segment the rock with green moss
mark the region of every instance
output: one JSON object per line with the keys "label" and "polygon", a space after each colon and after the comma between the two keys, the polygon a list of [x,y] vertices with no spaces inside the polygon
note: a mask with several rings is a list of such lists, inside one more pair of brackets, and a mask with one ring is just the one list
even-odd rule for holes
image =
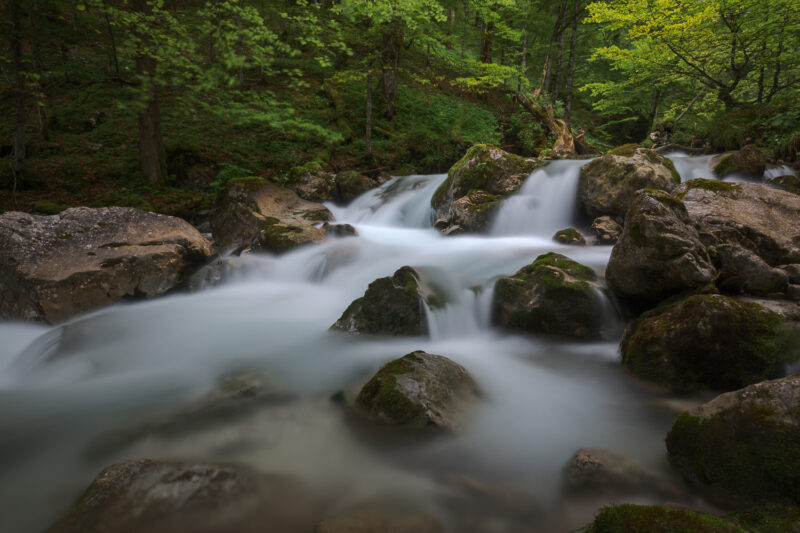
{"label": "rock with green moss", "polygon": [[386,424],[418,429],[430,429],[451,432],[457,430],[463,423],[468,405],[478,397],[478,387],[466,369],[445,357],[420,351],[416,351],[386,364],[366,383],[357,396],[355,404],[357,412],[370,418]]}
{"label": "rock with green moss", "polygon": [[301,169],[292,173],[296,174],[290,177],[287,187],[293,191],[302,199],[314,202],[321,202],[330,200],[334,198],[336,183],[336,177],[333,173],[321,170],[309,171],[302,171],[302,167],[295,167]]}
{"label": "rock with green moss", "polygon": [[753,145],[747,145],[734,152],[723,154],[712,159],[711,164],[714,171],[721,179],[732,174],[737,174],[746,177],[759,180],[763,177],[766,167],[766,159],[762,151],[757,147]]}
{"label": "rock with green moss", "polygon": [[703,489],[710,498],[719,503],[734,505],[751,505],[755,503],[800,505],[800,372],[788,377],[751,385],[743,389],[723,394],[711,401],[679,415],[666,438],[666,443],[670,462],[687,480]]}
{"label": "rock with green moss", "polygon": [[455,232],[450,228],[458,227],[461,231],[472,232],[487,231],[502,199],[517,191],[523,183],[538,166],[537,161],[514,155],[494,146],[482,144],[471,147],[462,159],[450,168],[446,181],[435,191],[431,204],[436,213],[437,227],[448,235]]}
{"label": "rock with green moss", "polygon": [[620,296],[651,301],[658,301],[673,294],[700,288],[713,281],[717,273],[708,250],[702,242],[681,200],[662,191],[644,190],[637,193],[630,207],[620,239],[613,249],[608,265],[606,276],[610,288]]}
{"label": "rock with green moss", "polygon": [[377,181],[355,171],[347,171],[336,174],[335,183],[335,191],[334,198],[338,204],[347,204],[359,196],[379,185]]}
{"label": "rock with green moss", "polygon": [[266,475],[239,465],[138,459],[115,464],[103,470],[94,480],[80,499],[65,516],[47,530],[53,533],[67,533],[111,531],[125,533],[145,531],[159,533],[182,531],[202,533],[229,531],[252,533],[264,530],[264,519],[277,531],[312,531],[314,520],[310,515],[319,507],[311,491],[301,483],[286,477]]}
{"label": "rock with green moss", "polygon": [[424,306],[429,295],[421,285],[419,275],[413,268],[406,266],[396,271],[391,277],[379,278],[371,283],[363,296],[353,301],[338,320],[331,326],[331,330],[359,334],[415,336],[428,334],[428,325]]}
{"label": "rock with green moss", "polygon": [[720,294],[698,294],[663,305],[642,315],[626,331],[621,344],[623,364],[635,375],[676,391],[683,391],[706,387],[721,390],[732,390],[780,375],[786,363],[800,358],[800,337],[797,330],[778,314],[752,302],[741,302]]}
{"label": "rock with green moss", "polygon": [[601,157],[597,158],[581,168],[578,190],[578,200],[583,209],[591,219],[603,216],[620,217],[625,216],[636,192],[642,189],[656,189],[670,192],[681,182],[680,177],[670,160],[652,150],[636,145],[625,145],[609,152]]}
{"label": "rock with green moss", "polygon": [[798,195],[800,195],[800,177],[792,175],[783,175],[767,180],[767,185],[779,189]]}
{"label": "rock with green moss", "polygon": [[511,276],[499,279],[495,286],[492,308],[492,319],[495,324],[506,329],[531,333],[540,333],[570,338],[587,339],[600,337],[603,321],[603,297],[596,273],[590,268],[580,264],[560,254],[551,252],[540,256],[532,263]]}
{"label": "rock with green moss", "polygon": [[304,200],[292,191],[259,178],[242,178],[230,182],[226,191],[219,197],[211,223],[214,238],[220,249],[239,251],[246,249],[276,253],[282,253],[306,244],[321,242],[325,240],[324,232],[315,226],[332,218],[331,212],[321,204]]}
{"label": "rock with green moss", "polygon": [[572,228],[569,228],[557,231],[553,237],[553,240],[562,244],[571,245],[585,245],[586,241],[583,235],[579,230]]}
{"label": "rock with green moss", "polygon": [[800,519],[800,509],[796,507],[756,507],[723,516],[712,515],[685,509],[651,505],[622,504],[606,507],[600,510],[592,524],[580,530],[580,533],[631,533],[648,532],[671,533],[797,533]]}

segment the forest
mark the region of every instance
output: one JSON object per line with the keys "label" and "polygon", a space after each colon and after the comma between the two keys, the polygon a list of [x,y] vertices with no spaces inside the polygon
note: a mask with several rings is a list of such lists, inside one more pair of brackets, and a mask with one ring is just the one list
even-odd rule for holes
{"label": "forest", "polygon": [[186,216],[205,207],[227,178],[258,175],[282,184],[308,169],[398,173],[446,171],[472,143],[493,143],[526,157],[552,153],[564,131],[600,151],[625,143],[674,143],[711,153],[735,149],[752,142],[769,150],[775,160],[795,161],[799,143],[800,7],[790,0],[725,0],[705,1],[467,0],[217,1],[18,0],[6,2],[3,11],[2,81],[3,131],[0,207],[49,213],[70,205],[128,205]]}
{"label": "forest", "polygon": [[0,531],[12,533],[627,533],[799,533],[800,502],[800,2],[783,0],[4,0],[0,13]]}

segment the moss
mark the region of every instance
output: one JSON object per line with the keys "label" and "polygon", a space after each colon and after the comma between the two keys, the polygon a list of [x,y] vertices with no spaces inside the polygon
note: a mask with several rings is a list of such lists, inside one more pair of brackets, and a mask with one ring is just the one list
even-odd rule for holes
{"label": "moss", "polygon": [[751,531],[770,533],[797,533],[800,522],[800,507],[793,507],[775,506],[773,507],[754,507],[733,513],[728,517],[736,522]]}
{"label": "moss", "polygon": [[229,181],[229,189],[235,187],[240,190],[250,192],[257,191],[269,183],[265,178],[250,176],[252,177],[246,177],[236,178]]}
{"label": "moss", "polygon": [[678,194],[678,198],[682,199],[691,189],[702,189],[722,194],[731,193],[740,189],[741,187],[737,184],[724,182],[717,180],[712,180],[697,178],[685,182],[682,186],[682,191]]}
{"label": "moss", "polygon": [[632,157],[636,154],[636,150],[642,146],[635,144],[626,144],[615,148],[607,152],[608,155],[612,155],[626,157]]}
{"label": "moss", "polygon": [[553,236],[553,240],[560,243],[565,244],[585,244],[585,239],[581,232],[576,229],[572,228],[568,228],[566,229],[560,230]]}
{"label": "moss", "polygon": [[593,281],[597,280],[597,273],[592,269],[574,261],[564,255],[553,252],[541,255],[529,266],[534,268],[544,266],[551,266],[566,271],[572,276],[580,280],[587,281]]}
{"label": "moss", "polygon": [[624,504],[605,508],[600,511],[592,525],[588,530],[593,533],[636,533],[648,531],[657,531],[661,533],[747,533],[745,530],[729,519],[682,509],[671,509],[665,507]]}
{"label": "moss", "polygon": [[410,372],[414,370],[417,359],[417,354],[422,353],[417,351],[387,363],[375,374],[361,390],[356,400],[356,405],[372,416],[384,421],[400,425],[424,425],[424,410],[421,406],[410,401],[407,397],[397,390],[397,377]]}
{"label": "moss", "polygon": [[669,169],[671,174],[673,178],[676,183],[681,183],[681,177],[679,173],[675,167],[673,162],[668,158],[661,156],[661,163],[665,165]]}
{"label": "moss", "polygon": [[739,172],[760,178],[763,174],[766,166],[766,161],[763,154],[760,149],[752,145],[747,145],[733,153],[722,157],[714,168],[714,172],[720,177],[724,177],[731,174]]}
{"label": "moss", "polygon": [[32,202],[31,207],[31,211],[35,213],[39,213],[45,215],[53,215],[58,214],[68,208],[68,207],[62,204],[54,202],[47,200],[40,200]]}

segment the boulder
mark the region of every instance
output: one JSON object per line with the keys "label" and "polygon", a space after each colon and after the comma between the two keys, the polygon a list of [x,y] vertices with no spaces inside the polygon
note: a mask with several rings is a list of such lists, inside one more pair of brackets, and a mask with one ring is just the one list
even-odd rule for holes
{"label": "boulder", "polygon": [[287,184],[287,187],[297,194],[302,199],[313,202],[321,202],[331,200],[334,196],[336,184],[336,177],[333,173],[320,170],[316,171],[301,172]]}
{"label": "boulder", "polygon": [[589,491],[596,490],[605,491],[609,489],[636,489],[653,482],[654,477],[632,461],[621,455],[608,450],[587,448],[578,450],[567,462],[562,471],[562,477],[565,488],[575,491]]}
{"label": "boulder", "polygon": [[494,215],[502,199],[514,193],[538,166],[537,161],[510,154],[494,146],[481,144],[471,147],[462,159],[451,167],[447,178],[434,193],[431,204],[436,213],[437,228],[448,234],[454,233],[450,228],[457,226],[468,232],[482,232],[488,230]]}
{"label": "boulder", "polygon": [[652,505],[621,504],[605,507],[599,511],[593,523],[575,533],[644,532],[648,531],[698,533],[795,533],[800,516],[800,509],[793,507],[762,507],[752,508],[722,516],[703,513],[687,509]]}
{"label": "boulder", "polygon": [[221,249],[240,251],[247,248],[276,253],[282,253],[305,244],[321,242],[325,240],[324,232],[315,225],[332,219],[332,215],[328,209],[321,204],[304,200],[292,191],[278,186],[260,178],[243,178],[230,181],[226,191],[220,195],[211,224],[215,241]]}
{"label": "boulder", "polygon": [[800,177],[792,175],[783,175],[767,180],[767,185],[779,189],[795,194],[800,195]]}
{"label": "boulder", "polygon": [[322,225],[322,229],[327,237],[342,237],[359,236],[357,231],[351,224],[333,224],[326,222]]}
{"label": "boulder", "polygon": [[131,533],[150,530],[157,533],[176,532],[216,532],[223,531],[258,532],[267,529],[277,531],[311,530],[314,520],[307,515],[314,505],[307,489],[295,481],[277,476],[268,476],[241,466],[186,462],[165,462],[142,459],[119,463],[105,469],[95,479],[80,499],[64,517],[48,530],[52,533],[75,533],[89,531]]}
{"label": "boulder", "polygon": [[116,303],[125,297],[150,298],[159,296],[185,281],[192,270],[210,258],[213,252],[211,244],[192,226],[179,218],[127,208],[116,207],[91,209],[83,207],[69,209],[53,216],[37,216],[19,212],[8,212],[0,215],[0,299],[0,317],[9,320],[33,320],[57,323],[83,313]]}
{"label": "boulder", "polygon": [[360,390],[355,402],[356,411],[366,417],[389,425],[449,432],[457,430],[462,424],[468,403],[477,398],[478,388],[466,369],[443,356],[417,351],[385,364]]}
{"label": "boulder", "polygon": [[553,236],[553,240],[562,244],[571,245],[585,245],[586,241],[583,235],[579,230],[572,228],[568,228],[566,229],[560,230]]}
{"label": "boulder", "polygon": [[607,216],[601,216],[603,217],[598,217],[592,222],[591,227],[597,238],[597,242],[600,244],[614,244],[618,241],[623,229],[622,225],[611,217]]}
{"label": "boulder", "polygon": [[330,330],[359,334],[420,336],[428,334],[428,324],[424,306],[426,305],[424,291],[420,284],[419,275],[413,268],[406,266],[396,271],[391,277],[380,278],[371,283],[363,296],[353,301]]}
{"label": "boulder", "polygon": [[642,189],[655,189],[671,192],[681,181],[680,176],[670,160],[652,150],[635,145],[626,145],[617,148],[581,167],[578,191],[579,203],[591,219],[603,216],[625,217],[635,193]]}
{"label": "boulder", "polygon": [[712,159],[711,164],[712,168],[719,178],[723,178],[731,174],[739,174],[752,179],[760,180],[763,176],[766,169],[766,159],[760,149],[753,145],[746,145],[737,151],[719,155]]}
{"label": "boulder", "polygon": [[582,265],[560,254],[551,252],[540,256],[532,263],[511,276],[499,279],[495,286],[492,308],[493,323],[506,329],[531,333],[541,333],[572,338],[590,339],[600,337],[603,320],[602,290],[597,281],[597,274],[590,268]]}
{"label": "boulder", "polygon": [[637,193],[630,207],[620,239],[613,248],[606,272],[606,278],[610,288],[620,296],[651,301],[658,301],[672,294],[698,289],[712,282],[715,278],[717,271],[708,252],[690,218],[686,208],[679,199],[662,191],[644,190]]}
{"label": "boulder", "polygon": [[711,401],[679,415],[666,438],[666,443],[670,462],[686,479],[704,489],[713,500],[723,504],[750,505],[755,503],[800,505],[800,372],[788,377],[754,384],[743,389],[723,394]]}
{"label": "boulder", "polygon": [[336,174],[335,185],[336,188],[334,197],[337,203],[342,204],[347,204],[359,196],[379,185],[377,182],[366,176],[355,171],[347,171]]}
{"label": "boulder", "polygon": [[635,375],[677,391],[682,391],[706,387],[725,390],[733,390],[752,383],[776,377],[783,371],[784,364],[800,358],[800,336],[797,329],[778,314],[752,302],[741,302],[720,294],[698,294],[660,306],[645,313],[627,328],[621,344],[623,365]]}

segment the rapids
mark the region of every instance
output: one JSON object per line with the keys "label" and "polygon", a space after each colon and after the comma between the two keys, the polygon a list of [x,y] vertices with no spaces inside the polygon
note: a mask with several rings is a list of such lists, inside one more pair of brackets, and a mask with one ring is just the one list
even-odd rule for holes
{"label": "rapids", "polygon": [[[40,531],[65,511],[103,467],[121,460],[137,458],[233,461],[301,479],[329,497],[335,507],[385,494],[413,499],[437,512],[434,495],[444,490],[435,480],[442,474],[466,474],[482,480],[526,490],[536,496],[546,510],[540,528],[564,531],[586,524],[605,500],[576,503],[564,497],[560,487],[560,468],[579,447],[601,447],[620,452],[650,470],[668,476],[663,440],[674,416],[663,398],[630,378],[619,365],[618,347],[623,321],[612,299],[606,301],[606,340],[580,343],[506,334],[491,327],[489,312],[494,281],[519,269],[546,251],[557,251],[602,272],[607,264],[611,246],[567,247],[551,241],[554,231],[569,226],[587,226],[574,205],[581,161],[557,161],[533,173],[517,195],[505,201],[489,236],[442,237],[432,227],[430,199],[445,175],[398,177],[343,207],[329,206],[338,222],[353,224],[360,237],[336,239],[280,256],[252,255],[240,259],[247,267],[221,285],[195,294],[174,294],[157,300],[117,305],[52,328],[18,323],[0,323],[0,530],[17,532]],[[373,438],[354,430],[342,408],[329,400],[338,390],[358,388],[382,363],[417,349],[442,354],[465,366],[482,388],[484,398],[465,431],[457,436],[423,441]],[[424,338],[352,338],[327,329],[376,277],[388,276],[405,264],[416,268],[448,296],[445,308],[428,311],[431,335]],[[147,421],[169,414],[206,394],[221,376],[240,371],[264,371],[292,400],[185,434],[150,434]],[[709,177],[706,159],[672,156],[683,178]],[[134,435],[120,444],[114,435]]]}

